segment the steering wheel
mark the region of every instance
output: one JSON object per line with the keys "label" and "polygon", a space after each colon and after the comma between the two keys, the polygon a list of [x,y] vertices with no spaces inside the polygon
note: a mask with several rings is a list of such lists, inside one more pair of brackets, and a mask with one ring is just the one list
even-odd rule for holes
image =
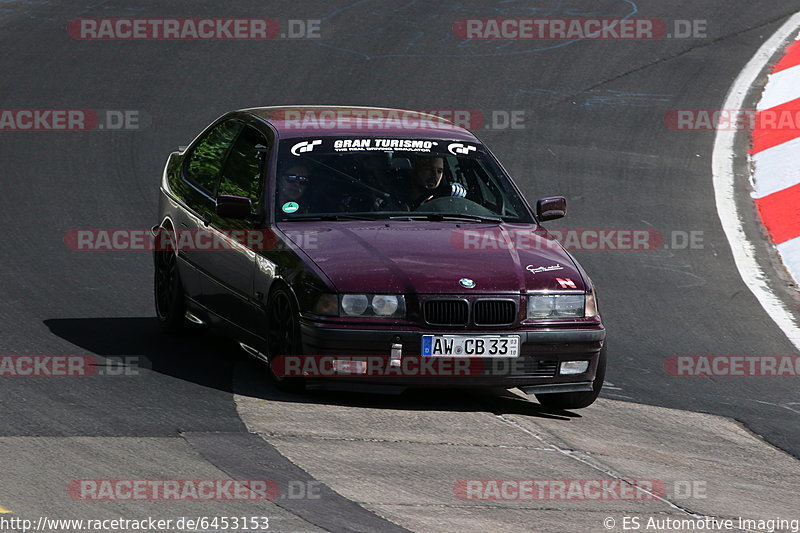
{"label": "steering wheel", "polygon": [[413,211],[445,213],[456,214],[465,214],[479,216],[497,217],[498,214],[483,206],[471,200],[461,197],[446,196],[434,198],[424,202]]}

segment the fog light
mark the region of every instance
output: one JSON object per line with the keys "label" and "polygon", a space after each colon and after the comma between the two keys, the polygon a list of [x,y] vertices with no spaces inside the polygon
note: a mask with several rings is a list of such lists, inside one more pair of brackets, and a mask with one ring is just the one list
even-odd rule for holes
{"label": "fog light", "polygon": [[588,369],[589,365],[589,361],[566,361],[561,363],[560,370],[560,375],[567,375],[580,374],[585,373]]}
{"label": "fog light", "polygon": [[344,360],[338,359],[333,361],[333,369],[338,374],[366,374],[367,368],[367,361],[351,360]]}

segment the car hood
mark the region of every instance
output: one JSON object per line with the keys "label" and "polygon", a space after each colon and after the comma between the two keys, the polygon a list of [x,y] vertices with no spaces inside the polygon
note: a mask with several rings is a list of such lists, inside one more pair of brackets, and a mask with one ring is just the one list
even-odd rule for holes
{"label": "car hood", "polygon": [[[350,222],[305,221],[281,223],[277,228],[294,242],[329,278],[338,292],[458,294],[471,293],[518,293],[531,290],[585,289],[584,281],[575,262],[556,240],[543,229],[532,225],[404,221]],[[474,288],[465,288],[460,283],[462,279],[473,280]]]}

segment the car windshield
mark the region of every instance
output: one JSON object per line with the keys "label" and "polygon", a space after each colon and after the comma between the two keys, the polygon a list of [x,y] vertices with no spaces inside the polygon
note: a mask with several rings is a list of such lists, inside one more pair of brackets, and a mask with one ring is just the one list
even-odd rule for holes
{"label": "car windshield", "polygon": [[280,143],[275,196],[276,220],[341,219],[459,220],[502,221],[532,223],[533,218],[511,182],[491,155],[478,143],[410,138],[346,137],[324,137],[285,140]]}

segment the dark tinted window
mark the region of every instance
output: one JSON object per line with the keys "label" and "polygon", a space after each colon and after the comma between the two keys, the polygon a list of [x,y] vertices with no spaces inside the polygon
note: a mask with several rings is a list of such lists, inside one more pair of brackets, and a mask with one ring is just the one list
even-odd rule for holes
{"label": "dark tinted window", "polygon": [[244,128],[234,144],[225,163],[217,195],[232,195],[250,198],[255,207],[261,204],[260,198],[263,190],[262,163],[267,158],[267,142],[259,132],[250,126]]}
{"label": "dark tinted window", "polygon": [[228,151],[232,142],[242,127],[241,122],[230,120],[216,126],[193,148],[187,159],[186,168],[186,177],[193,184],[211,195],[214,193],[216,182]]}
{"label": "dark tinted window", "polygon": [[281,141],[278,151],[276,195],[274,202],[278,220],[321,215],[357,214],[371,218],[388,218],[413,212],[420,219],[427,219],[426,215],[464,215],[495,218],[499,217],[508,222],[533,223],[531,213],[509,178],[493,157],[480,143],[454,140],[383,137],[342,138],[321,137],[305,139],[292,138]]}

